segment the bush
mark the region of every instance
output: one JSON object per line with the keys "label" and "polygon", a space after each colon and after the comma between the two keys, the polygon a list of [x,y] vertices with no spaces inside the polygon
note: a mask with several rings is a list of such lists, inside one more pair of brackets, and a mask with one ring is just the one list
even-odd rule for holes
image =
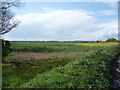
{"label": "bush", "polygon": [[11,46],[9,41],[2,40],[2,52],[3,62],[5,62],[4,59],[11,51],[10,46]]}
{"label": "bush", "polygon": [[117,39],[113,38],[110,38],[105,41],[107,42],[117,42]]}

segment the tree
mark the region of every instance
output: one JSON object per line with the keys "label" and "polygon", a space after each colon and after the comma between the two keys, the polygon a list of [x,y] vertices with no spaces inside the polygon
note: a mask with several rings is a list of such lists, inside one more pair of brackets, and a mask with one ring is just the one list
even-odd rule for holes
{"label": "tree", "polygon": [[13,19],[14,17],[13,13],[11,12],[11,8],[14,7],[16,7],[17,8],[22,6],[22,3],[18,0],[2,0],[4,1],[0,1],[0,35],[2,35],[8,32],[17,26],[20,22]]}
{"label": "tree", "polygon": [[101,41],[97,40],[96,42],[99,43]]}
{"label": "tree", "polygon": [[105,41],[107,42],[117,42],[117,39],[113,38],[110,38]]}
{"label": "tree", "polygon": [[[21,22],[13,19],[14,17],[13,12],[12,14],[11,10],[13,7],[17,8],[22,6],[22,3],[18,0],[0,0],[0,36],[5,34],[6,33],[7,33],[17,26],[17,25]],[[9,41],[4,41],[6,40],[0,40],[1,44],[0,45],[2,45],[2,55],[3,57],[7,56],[10,52],[10,46],[11,46]],[[0,39],[3,39],[1,37],[0,37]],[[3,61],[4,63],[4,60]]]}

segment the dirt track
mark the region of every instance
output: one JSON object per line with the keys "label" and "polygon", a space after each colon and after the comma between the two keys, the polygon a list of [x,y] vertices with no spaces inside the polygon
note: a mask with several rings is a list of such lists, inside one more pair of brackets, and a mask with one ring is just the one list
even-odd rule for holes
{"label": "dirt track", "polygon": [[64,57],[76,55],[81,54],[86,54],[93,53],[93,51],[88,51],[86,52],[73,52],[67,53],[63,52],[57,53],[42,53],[28,52],[15,52],[11,53],[13,54],[13,61],[16,62],[24,62],[28,61],[41,60],[51,59],[60,57]]}

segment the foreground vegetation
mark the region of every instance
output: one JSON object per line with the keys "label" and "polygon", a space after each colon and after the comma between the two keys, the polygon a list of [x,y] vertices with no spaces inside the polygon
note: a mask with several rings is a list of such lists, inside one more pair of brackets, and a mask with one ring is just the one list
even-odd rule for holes
{"label": "foreground vegetation", "polygon": [[[16,66],[16,64],[10,63],[6,63],[2,65],[3,69],[3,87],[6,88],[13,88],[19,86],[20,84],[27,83],[29,80],[34,78],[34,76],[36,76],[38,74],[43,73],[52,69],[52,68],[66,65],[67,63],[73,60],[74,60],[75,57],[67,57],[65,58],[50,59],[43,61],[37,61],[29,62],[21,64],[18,65],[20,66]],[[81,57],[84,55],[79,55],[79,57]]]}
{"label": "foreground vegetation", "polygon": [[[86,44],[90,46],[78,45],[77,44],[79,43],[73,43],[53,42],[12,42],[12,49],[14,52],[17,51],[23,52],[27,51],[32,52],[41,52],[45,53],[56,52],[68,52],[85,51],[89,51],[93,50],[94,52],[95,53],[90,53],[86,55],[77,55],[66,57],[62,57],[40,61],[34,61],[23,63],[19,65],[18,65],[11,63],[7,63],[3,64],[3,87],[6,88],[104,88],[109,87],[110,82],[111,80],[110,71],[110,67],[113,60],[119,55],[118,44],[108,45],[110,46],[105,45],[105,43],[100,43],[104,45],[101,46],[97,44],[99,43],[93,43],[97,45],[95,46],[90,44],[92,43],[88,43]],[[35,47],[38,48],[34,51]],[[44,47],[46,47],[44,49],[40,49]],[[47,50],[43,50],[46,48],[48,48]],[[52,49],[54,51],[48,51]]]}
{"label": "foreground vegetation", "polygon": [[97,52],[91,55],[87,56],[83,58],[79,58],[62,67],[58,67],[53,69],[50,71],[46,72],[42,74],[39,74],[33,79],[27,83],[20,86],[20,87],[25,88],[105,88],[109,87],[111,77],[110,76],[110,71],[109,71],[111,63],[115,58],[118,54],[118,48],[112,47],[111,46],[111,50],[109,47],[109,49],[97,51]]}

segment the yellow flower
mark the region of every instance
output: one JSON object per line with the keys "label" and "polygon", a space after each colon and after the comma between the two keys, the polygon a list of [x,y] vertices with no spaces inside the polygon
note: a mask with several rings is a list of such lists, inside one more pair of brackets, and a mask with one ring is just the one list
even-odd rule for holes
{"label": "yellow flower", "polygon": [[78,43],[74,45],[76,45],[89,46],[111,46],[116,45],[120,45],[120,43],[116,42],[106,42],[102,43]]}

